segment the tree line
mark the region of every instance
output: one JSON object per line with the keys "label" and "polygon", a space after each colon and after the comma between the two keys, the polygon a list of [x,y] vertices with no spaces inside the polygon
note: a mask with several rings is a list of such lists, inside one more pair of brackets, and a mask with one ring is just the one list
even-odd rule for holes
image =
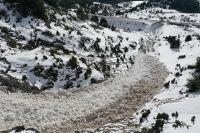
{"label": "tree line", "polygon": [[32,15],[39,18],[46,20],[47,19],[46,10],[44,5],[44,1],[42,0],[5,0],[5,2],[10,3],[14,5],[15,5],[16,9],[24,16]]}
{"label": "tree line", "polygon": [[71,8],[76,4],[78,4],[84,7],[89,4],[93,4],[91,3],[95,1],[95,2],[108,3],[113,4],[113,3],[129,1],[131,0],[3,0],[6,2],[13,4],[15,4],[18,11],[21,12],[24,16],[31,15],[32,15],[39,18],[43,19],[47,19],[46,10],[44,4],[45,3],[49,4],[50,5],[55,7],[59,7],[66,8],[66,9]]}
{"label": "tree line", "polygon": [[162,8],[166,8],[170,7],[168,8],[173,9],[186,13],[199,13],[200,11],[200,5],[199,0],[149,0],[147,6],[161,6]]}
{"label": "tree line", "polygon": [[[44,4],[45,3],[55,7],[59,7],[66,8],[66,9],[71,8],[76,4],[78,4],[82,6],[82,7],[86,7],[86,5],[91,4],[95,1],[96,2],[104,3],[115,4],[120,2],[124,2],[133,1],[131,0],[3,0],[6,2],[13,3],[17,4],[16,8],[25,16],[30,15],[46,20],[47,19],[46,10]],[[162,5],[164,6],[168,5],[170,8],[175,9],[182,12],[189,13],[198,13],[200,12],[200,8],[199,1],[197,0],[149,0],[146,6],[148,7],[153,6],[156,4]]]}

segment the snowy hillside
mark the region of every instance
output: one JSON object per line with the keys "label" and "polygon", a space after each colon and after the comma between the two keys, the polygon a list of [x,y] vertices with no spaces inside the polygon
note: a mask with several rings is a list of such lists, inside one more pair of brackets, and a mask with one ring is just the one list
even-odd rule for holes
{"label": "snowy hillside", "polygon": [[54,17],[52,23],[46,23],[40,20],[31,17],[25,18],[21,18],[20,15],[11,8],[7,13],[6,17],[1,17],[0,25],[1,25],[1,54],[0,68],[3,73],[14,77],[20,80],[26,81],[42,89],[55,88],[57,89],[62,88],[67,89],[73,87],[78,87],[87,86],[92,83],[98,83],[127,70],[134,62],[134,53],[138,52],[139,44],[142,39],[148,39],[139,33],[132,34],[121,31],[113,31],[109,29],[101,27],[94,23],[89,21],[84,22],[82,21],[68,20],[73,14],[74,18],[76,15],[73,11],[66,15],[56,13],[54,16],[54,10],[49,13]]}
{"label": "snowy hillside", "polygon": [[[64,10],[50,6],[45,2],[45,8],[47,8],[48,21],[31,16],[24,17],[17,9],[14,5],[2,2],[0,4],[0,98],[0,132],[7,133],[45,133],[53,132],[58,133],[73,132],[77,133],[81,132],[86,133],[90,132],[101,133],[198,133],[200,129],[200,108],[199,104],[200,100],[199,91],[187,91],[190,89],[186,85],[189,79],[193,79],[193,72],[197,69],[195,65],[200,54],[200,14],[196,13],[195,14],[183,13],[175,10],[163,9],[159,7],[150,8],[116,15],[118,10],[123,11],[132,9],[144,3],[144,1],[120,2],[117,8],[113,5],[103,4],[95,2],[86,9],[81,9],[78,4],[72,9]],[[84,14],[86,10],[96,15],[88,14]]]}
{"label": "snowy hillside", "polygon": [[117,5],[120,9],[120,11],[126,10],[130,10],[130,9],[138,6],[145,2],[146,1],[132,1],[128,2],[122,2],[117,4]]}
{"label": "snowy hillside", "polygon": [[[152,101],[148,103],[141,109],[130,118],[125,118],[120,122],[116,123],[108,124],[99,129],[100,130],[96,132],[103,132],[107,131],[111,132],[123,132],[127,131],[136,132],[138,129],[138,133],[147,133],[156,129],[160,132],[169,133],[198,133],[199,131],[200,123],[199,119],[200,115],[199,108],[199,102],[200,98],[199,93],[187,93],[188,88],[185,86],[191,77],[191,73],[194,71],[192,67],[196,63],[196,59],[200,56],[200,42],[199,35],[200,31],[199,28],[191,25],[187,26],[181,25],[173,25],[167,24],[167,21],[181,22],[185,22],[184,18],[188,18],[186,22],[199,22],[199,14],[183,14],[172,10],[156,9],[150,9],[150,11],[154,11],[158,10],[162,12],[158,13],[148,13],[149,9],[147,10],[133,13],[128,15],[129,17],[135,19],[141,16],[146,17],[146,19],[155,20],[160,20],[161,16],[166,19],[164,25],[155,31],[151,33],[144,32],[148,36],[155,41],[154,50],[147,54],[154,56],[164,63],[168,69],[169,73],[166,81],[165,86],[160,93],[155,96]],[[175,36],[180,42],[180,47],[177,49],[170,48],[170,44],[165,37]],[[162,126],[162,121],[157,118],[160,117],[164,122]],[[137,126],[131,126],[133,125],[139,125]]]}

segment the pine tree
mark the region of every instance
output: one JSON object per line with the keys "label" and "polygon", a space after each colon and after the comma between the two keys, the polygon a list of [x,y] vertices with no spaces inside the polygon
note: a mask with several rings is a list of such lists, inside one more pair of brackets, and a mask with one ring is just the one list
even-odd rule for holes
{"label": "pine tree", "polygon": [[197,62],[195,66],[195,70],[193,74],[191,75],[193,76],[192,79],[189,79],[187,85],[185,85],[189,88],[188,92],[195,92],[199,90],[200,90],[200,58],[197,58]]}
{"label": "pine tree", "polygon": [[17,3],[17,8],[20,13],[25,16],[32,15],[39,18],[46,20],[47,20],[46,10],[44,5],[44,1],[42,0],[5,0],[5,2],[13,3]]}
{"label": "pine tree", "polygon": [[100,23],[101,26],[104,27],[108,28],[109,26],[108,22],[105,18],[101,18]]}
{"label": "pine tree", "polygon": [[174,0],[172,3],[172,8],[176,9],[182,12],[191,13],[196,13],[200,12],[200,8],[199,1],[197,0]]}
{"label": "pine tree", "polygon": [[177,10],[182,12],[189,13],[199,13],[200,11],[200,4],[198,0],[149,0],[148,4],[146,5],[149,6],[159,6],[163,8],[167,8],[165,7],[169,6],[169,8]]}

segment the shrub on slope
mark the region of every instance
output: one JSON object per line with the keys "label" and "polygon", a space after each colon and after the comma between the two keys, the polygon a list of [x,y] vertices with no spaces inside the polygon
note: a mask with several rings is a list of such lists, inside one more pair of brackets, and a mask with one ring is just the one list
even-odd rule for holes
{"label": "shrub on slope", "polygon": [[200,58],[197,58],[197,62],[195,66],[195,70],[193,74],[191,75],[193,76],[192,79],[189,79],[187,85],[185,85],[189,88],[188,92],[195,92],[199,90],[200,90]]}
{"label": "shrub on slope", "polygon": [[178,49],[179,48],[181,44],[180,39],[175,36],[168,36],[170,37],[165,37],[165,38],[170,44],[170,48],[173,49]]}

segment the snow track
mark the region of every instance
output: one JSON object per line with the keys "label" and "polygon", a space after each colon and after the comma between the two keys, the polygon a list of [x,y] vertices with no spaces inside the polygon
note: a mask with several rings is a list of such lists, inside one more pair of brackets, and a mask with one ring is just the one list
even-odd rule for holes
{"label": "snow track", "polygon": [[156,59],[152,57],[147,55],[140,54],[136,56],[135,63],[133,67],[128,73],[124,75],[120,75],[105,82],[87,87],[88,88],[75,89],[67,91],[52,91],[44,92],[38,95],[26,94],[6,94],[2,92],[0,94],[0,129],[4,130],[9,129],[16,126],[23,125],[30,127],[35,128],[43,132],[72,132],[72,131],[90,127],[96,127],[104,124],[108,122],[108,120],[113,121],[122,118],[125,114],[127,115],[131,114],[136,110],[154,95],[162,86],[166,76],[167,76],[167,72],[165,66]]}

